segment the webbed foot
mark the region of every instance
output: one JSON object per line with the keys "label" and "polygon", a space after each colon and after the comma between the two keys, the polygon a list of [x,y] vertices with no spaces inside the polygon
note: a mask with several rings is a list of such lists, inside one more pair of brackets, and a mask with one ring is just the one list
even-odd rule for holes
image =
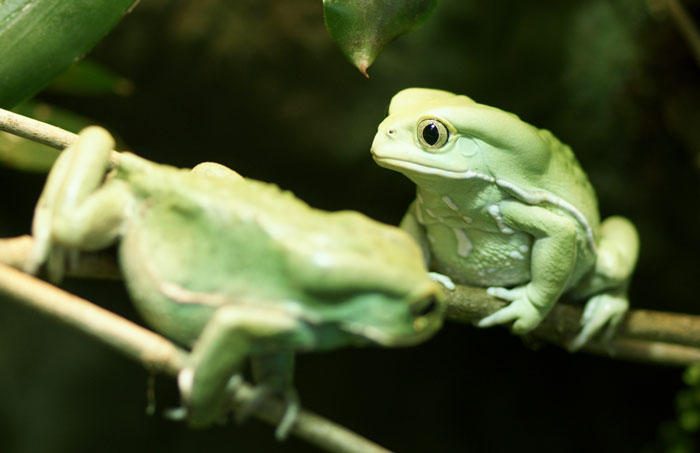
{"label": "webbed foot", "polygon": [[535,328],[542,320],[546,313],[544,313],[534,305],[527,295],[526,286],[521,286],[511,289],[500,287],[491,287],[487,289],[487,293],[491,296],[511,302],[509,305],[482,319],[477,323],[478,327],[489,327],[513,321],[512,332],[516,334],[521,335]]}
{"label": "webbed foot", "polygon": [[626,296],[608,293],[604,293],[590,298],[586,304],[580,322],[582,328],[575,338],[569,342],[568,347],[569,351],[575,351],[581,348],[599,333],[603,334],[602,341],[605,343],[609,342],[615,332],[617,327],[624,317],[629,307],[629,303]]}

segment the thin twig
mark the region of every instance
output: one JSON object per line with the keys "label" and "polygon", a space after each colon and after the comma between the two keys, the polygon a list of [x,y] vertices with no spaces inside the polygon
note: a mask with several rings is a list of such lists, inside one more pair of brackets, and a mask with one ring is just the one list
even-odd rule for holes
{"label": "thin twig", "polygon": [[48,124],[4,109],[0,109],[0,130],[61,150],[65,148],[77,139],[77,135],[57,127]]}
{"label": "thin twig", "polygon": [[[188,353],[156,333],[135,324],[90,302],[62,290],[50,284],[4,264],[0,264],[0,292],[12,298],[64,322],[113,347],[131,358],[140,362],[148,369],[162,372],[175,376],[185,365]],[[293,434],[327,451],[342,453],[388,453],[386,449],[360,436],[345,428],[309,411],[302,409],[292,429]],[[285,409],[285,404],[277,400],[268,400],[257,408],[254,415],[268,423],[276,424],[280,421]],[[253,388],[245,383],[236,393],[234,404],[240,406],[252,401],[255,396]]]}
{"label": "thin twig", "polygon": [[688,44],[693,54],[697,64],[700,66],[700,32],[693,20],[684,7],[680,0],[665,0],[666,6]]}

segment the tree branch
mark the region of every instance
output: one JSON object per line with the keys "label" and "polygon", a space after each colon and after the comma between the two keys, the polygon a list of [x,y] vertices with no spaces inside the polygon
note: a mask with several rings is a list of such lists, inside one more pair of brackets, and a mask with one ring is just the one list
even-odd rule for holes
{"label": "tree branch", "polygon": [[[592,341],[583,348],[584,352],[610,356],[621,359],[672,365],[686,365],[700,361],[700,316],[638,309],[629,311],[610,343]],[[506,306],[506,302],[488,295],[484,289],[458,285],[455,291],[446,291],[448,307],[447,318],[455,322],[475,324],[484,317]],[[532,332],[531,336],[566,348],[569,341],[580,329],[579,321],[582,313],[582,307],[559,302],[539,327]],[[113,253],[98,252],[94,253],[84,253],[67,268],[67,275],[83,278],[105,278],[120,279],[121,275]],[[0,262],[21,269],[29,255],[32,244],[32,236],[21,236],[14,238],[0,239]]]}
{"label": "tree branch", "polygon": [[[113,347],[129,357],[142,363],[147,369],[176,376],[186,363],[188,352],[178,347],[163,337],[83,299],[62,290],[52,285],[4,264],[0,264],[0,292],[14,299],[64,322]],[[342,453],[389,453],[386,449],[321,416],[302,409],[291,431],[295,435],[327,451]],[[254,416],[275,425],[280,421],[285,410],[285,403],[278,400],[267,400],[256,409]],[[254,400],[254,391],[251,385],[243,384],[234,396],[234,406],[239,407]],[[10,250],[14,246],[16,250],[26,247],[28,236],[17,239],[9,248],[5,240],[0,252]],[[18,254],[7,261],[22,262]]]}
{"label": "tree branch", "polygon": [[[700,316],[636,309],[629,311],[610,342],[605,344],[593,340],[582,349],[586,352],[609,355],[615,358],[672,365],[686,365],[700,361]],[[456,290],[448,293],[448,320],[474,324],[484,317],[507,305],[507,303],[488,295],[484,289],[458,285]],[[538,338],[565,348],[580,328],[579,322],[583,307],[564,303],[558,303],[539,326],[531,333],[532,337]]]}

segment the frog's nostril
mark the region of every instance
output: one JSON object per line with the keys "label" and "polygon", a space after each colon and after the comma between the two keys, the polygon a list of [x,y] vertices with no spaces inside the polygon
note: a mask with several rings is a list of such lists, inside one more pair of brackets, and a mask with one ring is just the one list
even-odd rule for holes
{"label": "frog's nostril", "polygon": [[391,137],[393,137],[395,134],[395,130],[391,129],[387,131],[387,135]]}

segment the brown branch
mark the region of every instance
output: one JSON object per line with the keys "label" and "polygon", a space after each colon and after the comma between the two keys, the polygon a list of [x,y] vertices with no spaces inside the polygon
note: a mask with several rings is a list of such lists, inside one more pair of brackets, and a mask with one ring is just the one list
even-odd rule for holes
{"label": "brown branch", "polygon": [[[686,365],[691,363],[700,362],[700,316],[638,309],[629,311],[610,342],[605,344],[593,340],[581,350],[587,352],[610,355],[615,358],[674,365]],[[458,286],[455,291],[447,293],[448,301],[448,319],[454,321],[475,324],[484,317],[504,307],[507,303],[488,295],[484,289],[464,286]],[[531,334],[534,338],[539,338],[566,348],[569,342],[580,329],[579,321],[582,313],[582,307],[559,302],[547,317]]]}

